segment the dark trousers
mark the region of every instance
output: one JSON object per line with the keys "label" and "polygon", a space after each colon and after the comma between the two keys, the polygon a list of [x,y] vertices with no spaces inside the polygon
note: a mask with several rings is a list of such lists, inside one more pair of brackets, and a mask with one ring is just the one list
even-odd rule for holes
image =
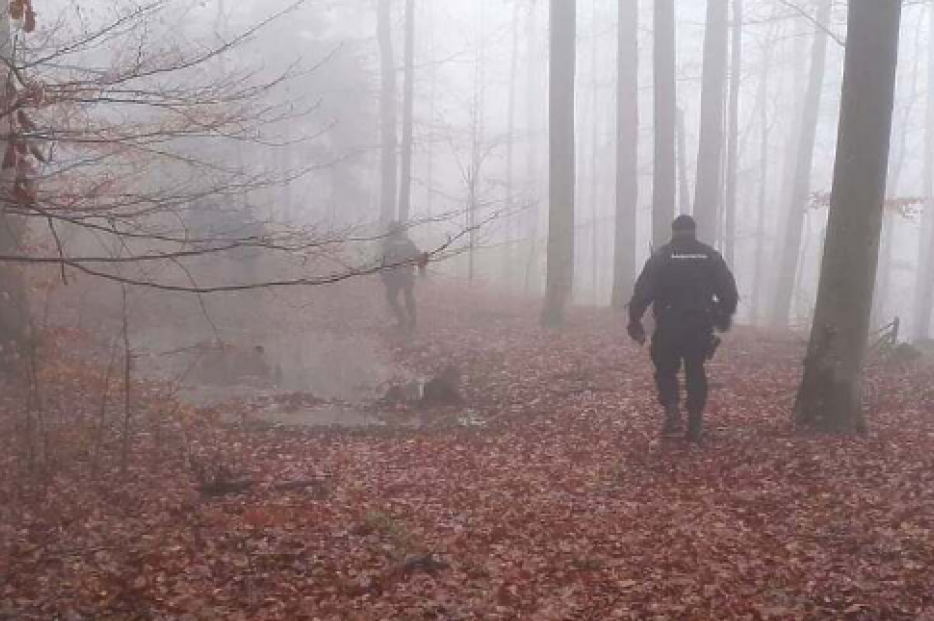
{"label": "dark trousers", "polygon": [[[415,282],[410,279],[404,279],[392,280],[388,279],[384,281],[386,294],[387,303],[392,314],[400,327],[406,327],[410,329],[415,329],[417,317],[416,302],[414,292]],[[401,295],[404,301],[404,309],[399,299]]]}
{"label": "dark trousers", "polygon": [[699,421],[708,400],[708,383],[705,366],[710,353],[713,340],[713,328],[676,326],[668,327],[660,325],[653,336],[651,352],[656,371],[656,380],[660,403],[666,407],[681,405],[681,399],[678,375],[683,364],[686,377],[687,399],[686,405],[688,413]]}

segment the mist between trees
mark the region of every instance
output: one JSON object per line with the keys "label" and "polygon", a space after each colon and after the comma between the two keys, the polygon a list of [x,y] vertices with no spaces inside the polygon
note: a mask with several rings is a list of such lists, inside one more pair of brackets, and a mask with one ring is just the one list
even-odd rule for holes
{"label": "mist between trees", "polygon": [[[815,309],[834,181],[848,23],[846,2],[808,1],[612,2],[608,0],[447,3],[387,0],[342,2],[186,3],[163,0],[147,3],[108,2],[92,8],[50,1],[39,19],[31,1],[13,2],[3,16],[1,53],[8,68],[5,147],[6,223],[2,244],[5,340],[23,343],[29,324],[28,266],[53,267],[60,282],[95,277],[133,286],[206,294],[271,286],[324,284],[380,270],[372,249],[390,221],[401,220],[431,252],[456,258],[435,265],[452,278],[544,297],[543,321],[559,326],[567,304],[624,306],[638,266],[666,239],[670,218],[683,211],[697,215],[701,237],[717,245],[736,269],[743,299],[742,321],[769,327],[809,328]],[[862,287],[872,298],[872,325],[882,326],[899,317],[916,340],[929,337],[934,283],[928,278],[934,106],[926,93],[934,80],[930,5],[911,1],[901,22],[886,200],[878,245],[874,225],[844,243],[855,253],[868,243],[878,286]],[[222,270],[213,258],[235,260]]]}
{"label": "mist between trees", "polygon": [[[930,462],[934,277],[934,0],[0,0],[0,468],[0,621],[7,618],[118,619],[409,619],[414,599],[426,618],[922,619],[930,615]],[[661,440],[641,317],[625,319],[638,274],[672,237],[672,220],[680,214],[716,252],[676,256],[714,266],[718,290],[705,296],[697,334],[672,339],[669,361],[652,352],[665,411]],[[681,428],[679,372],[683,362],[697,401],[688,400],[686,444],[667,444]],[[733,324],[733,280],[718,252],[736,275],[741,301]],[[709,431],[700,427],[710,387]]]}

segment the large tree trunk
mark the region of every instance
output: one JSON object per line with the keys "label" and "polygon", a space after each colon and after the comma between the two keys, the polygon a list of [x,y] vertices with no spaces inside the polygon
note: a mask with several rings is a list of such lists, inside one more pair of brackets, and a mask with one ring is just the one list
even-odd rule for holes
{"label": "large tree trunk", "polygon": [[671,220],[674,216],[676,205],[676,135],[677,113],[676,64],[676,26],[674,0],[654,0],[654,159],[652,241],[656,248],[669,240]]}
{"label": "large tree trunk", "polygon": [[677,171],[679,188],[678,191],[678,203],[681,213],[686,214],[691,214],[693,210],[688,169],[687,136],[686,138],[685,115],[684,110],[679,108],[677,112],[676,133],[677,131]]}
{"label": "large tree trunk", "polygon": [[380,116],[381,138],[381,179],[380,202],[380,219],[384,224],[396,219],[397,179],[397,151],[398,147],[397,128],[396,73],[392,37],[392,0],[379,0],[377,22],[381,72]]}
{"label": "large tree trunk", "polygon": [[591,223],[590,227],[592,299],[594,307],[599,304],[599,269],[600,229],[599,225],[600,215],[600,165],[599,160],[600,138],[600,131],[599,84],[598,79],[600,63],[598,59],[600,27],[603,25],[597,20],[599,0],[592,0],[591,37],[592,41],[591,50],[591,130],[590,201]]}
{"label": "large tree trunk", "polygon": [[[24,352],[29,331],[29,312],[27,300],[27,291],[21,268],[13,263],[0,264],[0,374],[12,373],[18,366],[17,361]],[[0,254],[10,256],[24,256],[25,223],[22,218],[11,214],[8,209],[14,206],[16,200],[13,196],[14,170],[3,170],[0,179],[0,192],[5,198],[0,216]],[[13,81],[9,69],[14,63],[9,3],[5,2],[0,8],[0,58],[3,62],[4,85]],[[12,115],[7,114],[4,123],[5,133],[8,137],[13,134]],[[5,109],[12,107],[7,95],[0,95],[0,105]],[[0,145],[2,152],[6,153],[6,145]]]}
{"label": "large tree trunk", "polygon": [[729,129],[726,178],[724,248],[727,261],[732,265],[735,259],[736,221],[739,151],[739,132],[740,92],[742,80],[742,58],[743,0],[733,0],[732,49],[729,106]]}
{"label": "large tree trunk", "polygon": [[902,0],[850,0],[847,43],[840,124],[829,220],[813,327],[802,381],[796,404],[796,422],[808,427],[830,432],[849,432],[866,429],[861,406],[861,379],[867,343],[881,232],[892,121]]}
{"label": "large tree trunk", "polygon": [[[923,195],[926,197],[919,240],[915,290],[916,294],[913,327],[913,335],[916,340],[928,338],[930,334],[932,310],[932,301],[934,301],[934,280],[931,276],[931,267],[934,263],[934,253],[931,248],[934,237],[934,97],[931,93],[934,88],[934,45],[929,43],[928,76],[928,90],[924,139],[923,172]],[[934,7],[930,13],[930,36],[934,37]]]}
{"label": "large tree trunk", "polygon": [[728,55],[728,42],[729,0],[708,0],[704,49],[701,117],[695,198],[695,216],[698,226],[698,236],[712,241],[717,234],[721,203],[725,86]]}
{"label": "large tree trunk", "polygon": [[400,222],[409,221],[411,208],[411,195],[414,111],[415,57],[416,19],[416,13],[415,0],[406,0],[405,30],[404,71],[404,87],[400,187],[398,209]]}
{"label": "large tree trunk", "polygon": [[795,163],[795,170],[787,212],[784,240],[776,285],[776,292],[771,319],[774,326],[779,327],[787,325],[796,282],[805,215],[809,205],[812,168],[826,63],[827,47],[829,36],[824,28],[829,22],[832,0],[821,0],[816,18],[818,26],[814,36],[809,82],[807,88],[798,141],[798,153]]}
{"label": "large tree trunk", "polygon": [[549,159],[549,218],[547,260],[547,285],[543,315],[543,324],[551,326],[563,324],[567,304],[573,289],[574,259],[575,133],[576,4],[576,0],[551,0],[550,6]]}
{"label": "large tree trunk", "polygon": [[631,295],[637,263],[636,252],[637,235],[639,110],[638,105],[638,0],[619,0],[618,7],[617,142],[617,146],[614,280],[612,302],[613,308],[622,309]]}

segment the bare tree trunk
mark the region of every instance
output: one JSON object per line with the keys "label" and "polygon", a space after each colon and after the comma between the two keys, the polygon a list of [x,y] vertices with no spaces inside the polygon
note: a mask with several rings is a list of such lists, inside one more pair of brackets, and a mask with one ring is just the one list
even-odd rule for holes
{"label": "bare tree trunk", "polygon": [[654,0],[654,109],[654,158],[652,242],[655,247],[663,245],[670,238],[670,225],[676,209],[676,135],[677,113],[676,60],[676,25],[674,0]]}
{"label": "bare tree trunk", "polygon": [[691,214],[693,210],[688,167],[687,136],[686,138],[685,115],[684,110],[679,108],[677,112],[676,130],[677,134],[677,172],[679,188],[678,191],[678,205],[681,213],[686,214]]}
{"label": "bare tree trunk", "polygon": [[416,31],[416,11],[415,0],[406,0],[405,29],[404,71],[404,89],[401,158],[401,172],[398,208],[400,222],[406,222],[410,219],[411,202],[412,162],[414,122],[415,45]]}
{"label": "bare tree trunk", "polygon": [[821,0],[816,18],[818,26],[814,36],[809,82],[806,92],[794,175],[789,203],[787,207],[787,217],[771,321],[773,325],[779,327],[787,325],[796,281],[805,213],[809,206],[812,167],[826,64],[828,33],[822,26],[829,23],[832,0]]}
{"label": "bare tree trunk", "polygon": [[636,252],[637,234],[639,111],[638,100],[638,0],[618,0],[618,13],[617,136],[615,240],[614,281],[612,296],[612,306],[620,310],[626,305],[633,288],[637,262]]}
{"label": "bare tree trunk", "polygon": [[508,215],[507,238],[504,275],[507,283],[511,283],[518,264],[516,259],[520,233],[520,215],[512,212],[515,200],[515,146],[516,106],[518,79],[520,8],[520,3],[516,3],[513,10],[512,22],[510,71],[507,110],[508,125],[507,131],[506,207],[509,211]]}
{"label": "bare tree trunk", "polygon": [[[17,359],[25,354],[29,329],[29,311],[27,297],[27,290],[21,268],[11,263],[0,265],[0,374],[12,373],[17,367]],[[0,211],[0,254],[15,256],[24,254],[25,223],[23,219],[10,213],[6,208]],[[10,69],[15,61],[11,29],[10,5],[5,1],[0,7],[0,58],[3,62],[4,85],[13,82]],[[9,168],[0,172],[0,193],[4,197],[3,204],[9,208],[16,204],[13,189],[15,181],[15,168]],[[12,123],[13,115],[7,114],[2,122],[6,137],[13,136],[14,130]],[[13,106],[8,100],[10,94],[8,89],[3,89],[0,99],[3,109],[9,109]],[[2,145],[2,152],[7,152],[6,145]]]}
{"label": "bare tree trunk", "polygon": [[556,326],[563,324],[567,304],[573,289],[574,264],[575,134],[576,4],[576,0],[551,0],[550,7],[551,26],[550,30],[549,187],[549,227],[547,257],[547,287],[542,320],[545,325]]}
{"label": "bare tree trunk", "polygon": [[540,56],[537,45],[538,41],[537,35],[538,31],[536,16],[537,3],[533,2],[528,5],[526,37],[527,48],[526,89],[526,132],[527,136],[526,171],[527,182],[532,196],[536,199],[528,213],[528,250],[526,262],[525,289],[526,295],[540,292],[541,282],[538,268],[539,260],[539,243],[541,212],[539,197],[539,151],[537,140],[540,128],[540,102],[542,98],[538,88],[540,84],[537,60]]}
{"label": "bare tree trunk", "polygon": [[769,156],[771,129],[769,110],[769,86],[772,70],[772,51],[771,47],[774,43],[774,36],[770,33],[764,47],[758,97],[759,119],[761,134],[759,168],[760,177],[755,239],[756,245],[752,300],[752,323],[759,324],[761,316],[766,245],[766,224],[769,184]]}
{"label": "bare tree trunk", "polygon": [[483,5],[479,4],[478,8],[476,30],[476,38],[477,52],[474,75],[474,95],[471,110],[471,159],[468,177],[467,225],[469,238],[468,261],[468,281],[473,283],[476,273],[477,229],[477,219],[479,207],[477,190],[480,182],[484,156],[482,147],[485,130],[485,84],[486,56],[484,24],[485,19]]}
{"label": "bare tree trunk", "polygon": [[861,401],[861,381],[867,342],[880,239],[892,122],[902,0],[850,0],[847,43],[840,125],[829,220],[814,322],[802,381],[796,404],[796,422],[808,427],[828,432],[849,432],[866,430]]}
{"label": "bare tree trunk", "polygon": [[[872,325],[887,324],[892,320],[886,316],[888,310],[887,304],[891,282],[892,265],[894,257],[894,239],[897,233],[898,218],[894,209],[885,209],[882,236],[882,249],[876,290],[872,315]],[[898,124],[899,131],[895,132],[894,159],[891,165],[887,187],[889,197],[894,199],[899,197],[907,150],[912,113],[917,97],[917,76],[919,51],[916,45],[913,72],[900,74],[912,78],[912,86]],[[897,88],[897,101],[899,93]]]}
{"label": "bare tree trunk", "polygon": [[727,156],[724,247],[726,259],[732,265],[735,259],[736,221],[739,150],[739,132],[740,94],[742,78],[743,12],[743,0],[733,0],[732,48],[729,105],[729,132]]}
{"label": "bare tree trunk", "polygon": [[377,21],[381,71],[380,117],[381,137],[381,170],[380,218],[384,225],[397,217],[396,203],[397,195],[397,151],[398,147],[397,128],[396,73],[392,37],[392,0],[379,0]]}
{"label": "bare tree trunk", "polygon": [[429,114],[429,137],[426,146],[426,203],[425,208],[427,216],[431,218],[434,212],[435,181],[434,176],[434,133],[437,99],[437,59],[435,35],[434,3],[428,3],[428,27],[430,46],[430,63]]}
{"label": "bare tree trunk", "polygon": [[598,76],[600,64],[598,60],[599,39],[598,0],[593,0],[592,4],[591,39],[592,37],[591,56],[592,83],[591,88],[591,116],[592,120],[591,133],[591,160],[590,197],[591,225],[590,229],[592,296],[594,306],[599,305],[599,240],[599,210],[600,201],[599,192],[600,168],[599,161],[600,127],[599,88]]}
{"label": "bare tree trunk", "polygon": [[728,55],[728,42],[729,0],[708,0],[704,51],[701,117],[694,213],[697,220],[699,237],[714,240],[717,232],[721,206],[722,170],[725,86]]}
{"label": "bare tree trunk", "polygon": [[[931,267],[934,263],[934,254],[931,250],[931,244],[934,239],[934,96],[930,95],[934,87],[934,45],[929,44],[928,75],[928,91],[924,139],[924,148],[922,178],[923,182],[923,193],[926,198],[925,202],[919,239],[915,289],[916,293],[913,328],[913,335],[916,340],[925,339],[930,336],[932,308],[934,297],[934,280],[931,276]],[[929,35],[934,37],[934,9],[931,8]]]}

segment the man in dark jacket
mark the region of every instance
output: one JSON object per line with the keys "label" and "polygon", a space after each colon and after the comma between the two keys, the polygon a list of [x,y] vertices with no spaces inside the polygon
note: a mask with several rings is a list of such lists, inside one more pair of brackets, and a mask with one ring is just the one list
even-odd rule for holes
{"label": "man in dark jacket", "polygon": [[708,392],[705,364],[713,355],[719,343],[714,331],[729,331],[738,303],[738,293],[734,277],[721,255],[712,248],[698,241],[696,237],[696,222],[689,216],[680,216],[672,224],[672,241],[656,251],[646,265],[636,284],[630,307],[629,336],[641,345],[647,340],[641,320],[649,306],[653,306],[656,328],[652,339],[651,352],[656,371],[656,379],[660,402],[665,409],[664,436],[671,436],[680,432],[682,427],[678,375],[683,362],[686,373],[688,425],[686,440],[699,443]]}
{"label": "man in dark jacket", "polygon": [[[399,223],[390,224],[388,235],[384,238],[381,276],[385,289],[387,302],[399,328],[414,333],[417,319],[416,301],[414,292],[416,267],[423,272],[427,266],[427,255],[422,253],[408,236],[405,227]],[[401,293],[404,299],[405,309],[400,304],[399,297]]]}

